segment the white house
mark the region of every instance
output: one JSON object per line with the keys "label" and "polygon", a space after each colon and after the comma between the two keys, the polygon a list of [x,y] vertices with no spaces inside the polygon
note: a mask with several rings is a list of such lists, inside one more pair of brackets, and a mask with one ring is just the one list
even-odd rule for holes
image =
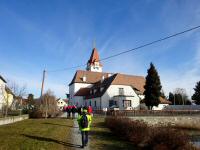
{"label": "white house", "polygon": [[91,55],[90,59],[88,61],[86,70],[77,70],[69,86],[70,101],[71,103],[79,106],[82,105],[91,105],[95,109],[101,109],[106,108],[117,107],[120,109],[140,109],[140,100],[144,98],[143,94],[144,90],[145,78],[142,76],[135,76],[118,73],[108,73],[102,72],[102,65],[100,62],[99,56],[96,48],[94,48]]}
{"label": "white house", "polygon": [[58,100],[57,98],[57,105],[60,110],[63,110],[63,107],[68,105],[67,102],[67,101],[68,100],[59,98]]}
{"label": "white house", "polygon": [[0,110],[1,110],[3,106],[7,105],[10,106],[12,104],[14,95],[10,89],[6,86],[6,82],[7,83],[5,79],[0,75]]}
{"label": "white house", "polygon": [[161,97],[159,98],[160,100],[160,102],[158,106],[153,106],[152,110],[163,110],[167,108],[171,103],[171,102]]}

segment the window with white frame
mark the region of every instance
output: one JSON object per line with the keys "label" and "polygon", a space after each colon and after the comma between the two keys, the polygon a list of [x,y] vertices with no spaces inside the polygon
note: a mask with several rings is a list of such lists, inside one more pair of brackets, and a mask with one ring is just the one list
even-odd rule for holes
{"label": "window with white frame", "polygon": [[127,108],[125,107],[131,107],[131,100],[123,100],[123,107]]}

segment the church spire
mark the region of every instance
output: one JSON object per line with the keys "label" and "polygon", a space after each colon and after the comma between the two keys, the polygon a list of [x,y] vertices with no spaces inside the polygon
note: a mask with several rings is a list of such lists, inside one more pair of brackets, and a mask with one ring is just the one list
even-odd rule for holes
{"label": "church spire", "polygon": [[92,53],[89,60],[88,61],[86,70],[91,71],[98,72],[102,72],[102,64],[100,63],[100,59],[97,49],[94,47],[92,51]]}

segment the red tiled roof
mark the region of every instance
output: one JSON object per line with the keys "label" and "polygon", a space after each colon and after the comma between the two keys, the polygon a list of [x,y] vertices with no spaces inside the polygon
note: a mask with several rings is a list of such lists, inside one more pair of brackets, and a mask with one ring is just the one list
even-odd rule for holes
{"label": "red tiled roof", "polygon": [[133,87],[134,88],[135,88],[143,93],[144,92],[145,78],[143,76],[139,76],[127,75],[118,73],[115,78],[111,84],[114,85],[128,85]]}
{"label": "red tiled roof", "polygon": [[[82,70],[78,70],[75,75],[70,84],[69,85],[73,84],[74,83],[83,83],[93,84],[101,80],[103,75],[105,77],[103,78],[108,78],[109,73],[95,72]],[[86,77],[86,81],[84,83],[83,78],[84,76]]]}
{"label": "red tiled roof", "polygon": [[89,64],[94,64],[94,62],[99,62],[100,63],[101,67],[102,66],[100,62],[98,61],[100,61],[100,58],[98,52],[96,48],[94,48],[91,55],[89,60],[88,61]]}
{"label": "red tiled roof", "polygon": [[165,99],[166,98],[161,97],[159,98],[160,100],[160,104],[172,104],[170,101]]}
{"label": "red tiled roof", "polygon": [[90,88],[81,88],[76,92],[75,96],[86,96],[90,94]]}
{"label": "red tiled roof", "polygon": [[[160,103],[161,104],[172,104],[170,101],[165,99],[166,98],[159,97]],[[144,99],[139,102],[144,103],[145,103],[145,100]]]}

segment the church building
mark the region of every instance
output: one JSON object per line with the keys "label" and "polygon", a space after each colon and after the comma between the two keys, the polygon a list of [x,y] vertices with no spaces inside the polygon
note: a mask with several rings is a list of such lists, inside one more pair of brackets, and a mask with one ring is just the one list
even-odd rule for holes
{"label": "church building", "polygon": [[142,76],[129,75],[118,73],[113,73],[103,72],[103,66],[100,61],[100,57],[96,48],[93,48],[92,53],[89,60],[88,59],[86,70],[77,70],[69,86],[70,102],[78,106],[84,105],[88,106],[91,105],[94,109],[113,108],[115,107],[121,110],[130,109],[140,109],[140,100],[144,98],[143,94],[144,90],[145,78]]}

